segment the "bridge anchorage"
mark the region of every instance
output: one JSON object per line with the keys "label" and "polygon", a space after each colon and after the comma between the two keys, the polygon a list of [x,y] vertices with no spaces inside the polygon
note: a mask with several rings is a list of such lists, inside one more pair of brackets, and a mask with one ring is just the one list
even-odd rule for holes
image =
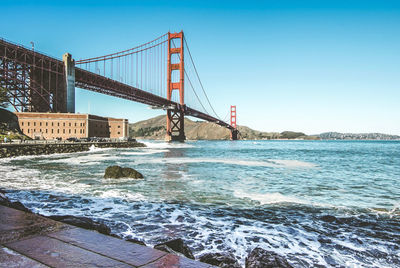
{"label": "bridge anchorage", "polygon": [[191,116],[217,124],[230,130],[232,140],[238,139],[239,134],[236,124],[236,106],[231,106],[231,122],[227,123],[218,116],[210,102],[199,76],[183,32],[176,33],[167,33],[151,41],[133,48],[102,56],[75,61],[70,54],[66,53],[61,60],[46,55],[30,48],[0,39],[0,86],[6,88],[10,95],[10,103],[17,112],[75,112],[75,87],[92,91],[145,104],[151,107],[166,110],[166,141],[185,141],[184,116]]}

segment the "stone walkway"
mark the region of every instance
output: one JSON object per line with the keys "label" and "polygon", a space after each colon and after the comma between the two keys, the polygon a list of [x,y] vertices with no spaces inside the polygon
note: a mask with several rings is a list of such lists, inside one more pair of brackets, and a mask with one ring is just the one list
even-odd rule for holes
{"label": "stone walkway", "polygon": [[0,205],[0,267],[72,267],[155,267],[173,267],[204,268],[213,266],[186,258],[160,251],[99,233],[65,224],[33,214],[6,207]]}

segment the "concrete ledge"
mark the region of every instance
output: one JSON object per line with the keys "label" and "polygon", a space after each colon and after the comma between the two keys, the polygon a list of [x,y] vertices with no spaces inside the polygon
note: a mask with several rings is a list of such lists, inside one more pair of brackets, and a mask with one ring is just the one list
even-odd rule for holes
{"label": "concrete ledge", "polygon": [[38,215],[24,212],[0,205],[0,263],[13,263],[14,267],[109,267],[170,267],[201,268],[214,267],[211,265],[199,262],[183,257],[178,256],[98,233],[98,232],[84,229],[57,222]]}

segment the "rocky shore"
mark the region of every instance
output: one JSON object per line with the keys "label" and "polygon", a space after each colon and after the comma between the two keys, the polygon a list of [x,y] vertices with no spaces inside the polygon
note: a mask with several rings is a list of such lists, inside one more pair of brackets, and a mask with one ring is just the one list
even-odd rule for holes
{"label": "rocky shore", "polygon": [[21,156],[30,155],[45,155],[59,153],[72,153],[77,152],[88,151],[93,146],[100,148],[124,148],[145,147],[144,143],[140,143],[135,141],[133,142],[87,142],[49,143],[27,143],[5,144],[0,144],[0,158]]}
{"label": "rocky shore", "polygon": [[[280,267],[287,268],[292,267],[283,256],[281,256],[273,252],[260,248],[254,248],[249,254],[245,262],[245,268],[257,268]],[[80,217],[69,215],[55,215],[53,216],[48,216],[48,218],[78,227],[96,231],[100,233],[123,239],[123,238],[111,233],[110,228],[102,222],[98,222],[86,217]],[[213,265],[217,267],[228,268],[242,268],[235,257],[235,256],[230,253],[213,252],[204,254],[197,258],[198,261]],[[154,248],[163,251],[177,255],[186,257],[190,259],[195,259],[194,255],[190,249],[181,238],[170,240],[165,240],[165,242],[155,245]],[[6,195],[6,191],[0,189],[0,205],[20,210],[29,213],[33,213],[30,209],[26,208],[21,202],[9,200]],[[127,241],[146,246],[144,242],[136,239],[124,239]]]}

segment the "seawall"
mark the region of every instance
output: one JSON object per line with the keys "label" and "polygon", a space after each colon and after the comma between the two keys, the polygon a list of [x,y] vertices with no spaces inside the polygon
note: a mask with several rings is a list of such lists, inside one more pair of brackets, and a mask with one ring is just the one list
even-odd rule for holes
{"label": "seawall", "polygon": [[0,158],[21,156],[30,155],[45,155],[57,153],[71,153],[76,152],[89,151],[89,148],[94,145],[95,147],[102,148],[124,148],[145,147],[144,143],[134,142],[64,142],[60,142],[56,143],[22,143],[0,144]]}

